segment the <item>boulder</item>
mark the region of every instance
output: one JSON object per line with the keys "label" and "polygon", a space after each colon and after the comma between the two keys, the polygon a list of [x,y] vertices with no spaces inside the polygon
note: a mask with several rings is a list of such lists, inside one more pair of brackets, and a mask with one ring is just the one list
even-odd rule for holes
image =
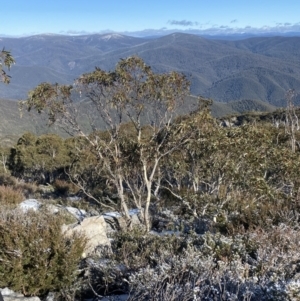
{"label": "boulder", "polygon": [[[37,297],[24,297],[22,294],[18,293],[15,292],[11,290],[6,287],[7,288],[0,289],[0,301],[20,301],[22,300],[27,301],[25,300],[32,301],[39,301],[41,300]],[[2,296],[2,300],[1,298]]]}
{"label": "boulder", "polygon": [[[107,224],[108,225],[107,230],[108,233],[113,232],[117,230],[121,230],[125,229],[129,226],[124,217],[118,212],[107,212],[102,215],[104,218]],[[131,209],[130,208],[129,213],[131,219],[130,222],[131,226],[141,226],[141,221],[140,223],[141,215],[141,211],[138,209]]]}
{"label": "boulder", "polygon": [[67,236],[71,236],[75,233],[80,233],[84,234],[87,238],[88,242],[84,251],[83,257],[93,254],[97,249],[97,247],[102,246],[106,246],[110,247],[110,241],[106,234],[106,223],[103,216],[95,216],[89,217],[84,219],[79,223],[68,225],[64,225],[62,230]]}
{"label": "boulder", "polygon": [[41,301],[40,298],[36,297],[27,297],[21,296],[23,297],[19,296],[20,297],[13,296],[3,296],[3,300],[6,301]]}
{"label": "boulder", "polygon": [[26,211],[31,210],[37,211],[41,206],[41,204],[38,200],[34,199],[28,199],[24,201],[19,204],[19,208],[24,212],[28,212]]}

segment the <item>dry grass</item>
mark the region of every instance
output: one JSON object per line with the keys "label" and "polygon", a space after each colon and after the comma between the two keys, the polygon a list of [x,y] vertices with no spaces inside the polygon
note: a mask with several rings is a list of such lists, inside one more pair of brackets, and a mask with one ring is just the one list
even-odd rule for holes
{"label": "dry grass", "polygon": [[21,189],[19,188],[16,189],[16,188],[9,186],[5,186],[1,185],[0,188],[0,204],[4,207],[15,207],[25,199],[25,197]]}

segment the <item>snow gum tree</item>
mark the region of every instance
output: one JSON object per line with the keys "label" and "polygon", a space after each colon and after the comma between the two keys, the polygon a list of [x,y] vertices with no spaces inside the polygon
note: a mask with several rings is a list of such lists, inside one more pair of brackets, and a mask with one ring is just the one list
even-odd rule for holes
{"label": "snow gum tree", "polygon": [[[94,164],[94,171],[106,179],[107,185],[113,186],[118,197],[120,206],[119,210],[130,223],[129,204],[141,210],[146,228],[150,230],[149,207],[152,199],[157,197],[160,185],[160,170],[161,162],[176,150],[184,145],[189,138],[189,131],[177,117],[184,107],[186,97],[189,93],[189,82],[184,75],[174,72],[159,74],[154,73],[144,62],[141,58],[134,56],[120,60],[114,71],[109,72],[96,68],[93,72],[84,74],[77,79],[73,86],[52,85],[48,83],[42,83],[29,93],[28,99],[20,104],[29,110],[34,109],[41,113],[47,113],[49,120],[49,125],[55,123],[71,135],[84,137],[97,159]],[[73,174],[72,179],[84,188],[79,174]],[[99,204],[106,206],[102,200],[98,200]],[[80,97],[75,97],[78,92]]]}
{"label": "snow gum tree", "polygon": [[10,76],[6,73],[4,69],[5,67],[9,70],[11,66],[12,65],[16,62],[15,61],[10,52],[3,49],[0,53],[0,81],[1,81],[7,84],[10,82]]}

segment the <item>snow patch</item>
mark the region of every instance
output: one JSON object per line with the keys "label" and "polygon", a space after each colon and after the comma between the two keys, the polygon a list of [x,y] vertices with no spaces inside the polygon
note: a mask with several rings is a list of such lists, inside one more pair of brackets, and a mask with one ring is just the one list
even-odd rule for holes
{"label": "snow patch", "polygon": [[121,217],[120,213],[116,212],[106,212],[108,213],[104,213],[103,216],[113,217],[117,218]]}
{"label": "snow patch", "polygon": [[[118,212],[107,212],[102,215],[104,216],[113,217],[117,218],[121,217],[121,214]],[[140,210],[138,209],[130,209],[129,211],[129,215],[132,216],[140,213]]]}
{"label": "snow patch", "polygon": [[107,41],[111,39],[120,39],[124,38],[124,36],[120,34],[109,34],[102,36],[102,39],[106,41]]}
{"label": "snow patch", "polygon": [[87,216],[87,212],[84,210],[73,207],[66,207],[66,210],[70,213],[76,218],[81,221]]}
{"label": "snow patch", "polygon": [[40,207],[41,206],[40,202],[39,202],[35,199],[28,199],[24,201],[19,204],[20,209],[24,210],[22,211],[24,212],[28,212],[26,211],[32,210],[37,211]]}

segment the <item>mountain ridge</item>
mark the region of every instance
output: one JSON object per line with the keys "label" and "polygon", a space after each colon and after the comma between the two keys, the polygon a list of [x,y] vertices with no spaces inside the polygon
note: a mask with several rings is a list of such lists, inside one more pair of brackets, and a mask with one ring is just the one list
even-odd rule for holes
{"label": "mountain ridge", "polygon": [[168,72],[172,70],[184,73],[191,80],[191,90],[192,94],[211,98],[219,102],[238,101],[244,99],[251,99],[263,101],[278,106],[283,106],[285,91],[291,88],[300,91],[300,54],[297,50],[300,46],[300,37],[257,37],[240,40],[214,40],[190,34],[176,33],[154,39],[137,38],[113,33],[112,34],[72,36],[56,35],[41,35],[19,38],[1,38],[0,44],[10,51],[15,58],[17,63],[11,70],[12,81],[10,86],[0,87],[0,97],[19,99],[26,98],[27,92],[41,82],[45,81],[63,83],[70,83],[83,73],[93,71],[96,66],[106,70],[113,70],[119,59],[138,54],[156,72]]}

